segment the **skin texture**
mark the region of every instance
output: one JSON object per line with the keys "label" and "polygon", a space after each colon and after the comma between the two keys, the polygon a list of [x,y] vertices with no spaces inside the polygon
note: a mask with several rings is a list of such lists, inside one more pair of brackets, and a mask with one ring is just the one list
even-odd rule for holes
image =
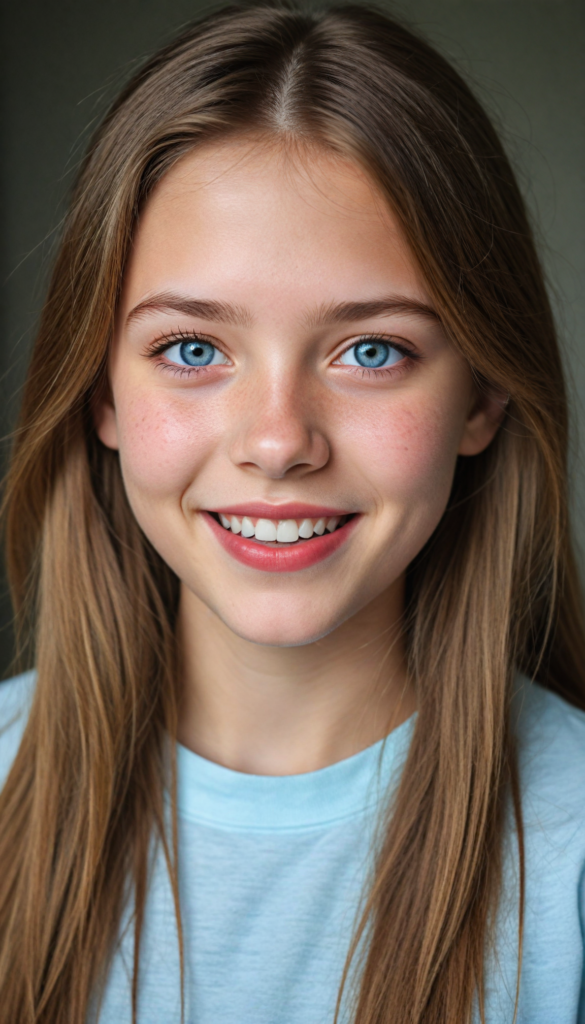
{"label": "skin texture", "polygon": [[[125,279],[110,362],[111,400],[103,400],[94,413],[100,440],[118,451],[129,500],[143,531],[181,580],[180,633],[184,666],[179,739],[198,753],[240,771],[284,775],[315,769],[350,755],[381,738],[415,710],[415,696],[407,682],[400,629],[405,569],[435,529],[448,501],[457,455],[474,456],[491,442],[501,417],[501,402],[476,393],[468,365],[447,341],[439,320],[428,313],[402,309],[331,322],[327,315],[336,304],[394,298],[432,307],[431,299],[393,213],[363,171],[348,161],[321,151],[297,151],[237,139],[206,146],[182,159],[160,183],[142,213]],[[270,503],[303,502],[361,514],[347,541],[330,558],[302,571],[271,574],[241,564],[222,548],[201,512],[253,501]],[[193,373],[151,350],[160,338],[178,342],[192,331],[217,344],[223,362]],[[352,344],[374,333],[407,349],[389,369],[373,372],[338,362]],[[162,293],[231,304],[238,314],[227,322],[162,307],[133,309]]]}

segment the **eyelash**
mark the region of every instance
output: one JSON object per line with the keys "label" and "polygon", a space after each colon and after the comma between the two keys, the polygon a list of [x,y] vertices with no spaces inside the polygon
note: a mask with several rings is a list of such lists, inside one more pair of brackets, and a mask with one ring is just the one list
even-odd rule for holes
{"label": "eyelash", "polygon": [[[368,341],[382,341],[401,354],[406,361],[405,365],[376,368],[345,365],[344,369],[363,379],[373,376],[377,378],[406,372],[421,356],[406,345],[396,343],[391,336],[380,334],[364,334],[350,344],[337,355],[336,361],[358,344]],[[206,341],[212,344],[224,355],[223,351],[215,341],[197,332],[187,332],[179,329],[171,335],[165,334],[152,342],[148,350],[148,357],[154,359],[176,344],[188,341],[199,340]],[[161,361],[155,364],[162,369],[172,372],[174,376],[187,377],[209,371],[210,367],[192,367],[176,365]],[[343,365],[336,362],[332,365]]]}
{"label": "eyelash", "polygon": [[[149,346],[147,352],[148,358],[155,359],[167,350],[180,343],[190,341],[207,341],[221,352],[226,355],[216,341],[200,333],[192,331],[184,331],[179,329],[170,335],[166,334],[154,340]],[[199,367],[180,366],[161,360],[154,365],[176,376],[183,378],[209,371],[210,367],[205,366]]]}
{"label": "eyelash", "polygon": [[403,365],[399,364],[380,368],[345,365],[344,369],[361,378],[397,376],[406,372],[422,357],[406,344],[397,343],[392,336],[381,334],[365,334],[356,339],[337,355],[335,365],[339,365],[338,360],[355,346],[367,341],[382,342],[401,354],[405,361]]}

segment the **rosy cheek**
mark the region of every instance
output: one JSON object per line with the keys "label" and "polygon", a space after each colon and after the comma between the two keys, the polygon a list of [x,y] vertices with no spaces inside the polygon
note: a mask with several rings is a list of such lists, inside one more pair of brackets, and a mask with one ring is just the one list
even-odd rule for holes
{"label": "rosy cheek", "polygon": [[373,416],[356,418],[351,425],[350,443],[355,454],[361,453],[365,472],[381,497],[391,501],[398,499],[445,501],[450,489],[458,442],[458,427],[452,409],[446,408],[424,396],[417,401],[411,398],[407,401],[377,407]]}
{"label": "rosy cheek", "polygon": [[208,404],[188,400],[188,394],[170,395],[162,390],[158,392],[144,392],[124,396],[120,402],[116,402],[121,460],[127,487],[142,493],[160,497],[178,495],[191,483],[214,443],[217,434],[216,421]]}

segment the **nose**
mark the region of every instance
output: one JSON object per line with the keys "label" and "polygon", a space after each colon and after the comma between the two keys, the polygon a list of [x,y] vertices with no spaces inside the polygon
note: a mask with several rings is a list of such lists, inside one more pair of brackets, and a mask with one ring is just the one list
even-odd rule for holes
{"label": "nose", "polygon": [[330,459],[330,448],[324,429],[318,422],[318,402],[308,386],[299,382],[295,385],[289,381],[263,383],[247,390],[243,409],[240,405],[231,453],[232,461],[239,466],[262,474],[272,479],[281,479],[288,474],[303,475],[323,468]]}

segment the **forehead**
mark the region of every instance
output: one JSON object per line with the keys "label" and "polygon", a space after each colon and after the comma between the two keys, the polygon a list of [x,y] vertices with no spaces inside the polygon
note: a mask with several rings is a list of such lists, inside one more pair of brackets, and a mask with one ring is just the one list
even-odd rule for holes
{"label": "forehead", "polygon": [[141,214],[126,275],[123,305],[139,301],[150,292],[161,288],[197,290],[209,295],[224,290],[255,295],[258,300],[295,295],[295,302],[343,298],[348,291],[355,300],[388,288],[427,299],[421,276],[394,212],[372,179],[356,163],[324,150],[295,149],[237,138],[200,147],[179,161],[158,185]]}

